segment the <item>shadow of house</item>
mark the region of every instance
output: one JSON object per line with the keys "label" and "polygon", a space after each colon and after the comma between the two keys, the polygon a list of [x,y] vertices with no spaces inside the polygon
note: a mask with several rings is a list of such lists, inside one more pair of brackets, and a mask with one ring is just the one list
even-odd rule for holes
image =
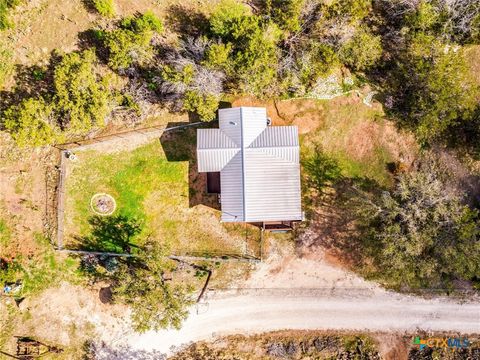
{"label": "shadow of house", "polygon": [[[199,127],[204,128],[214,128],[218,126],[216,121],[214,121],[194,126],[166,131],[160,136],[160,141],[165,154],[168,161],[184,161],[188,162],[189,207],[193,207],[197,205],[204,205],[214,209],[220,210],[220,205],[218,199],[218,194],[208,193],[207,186],[207,174],[198,172],[196,149],[197,143],[197,130]],[[189,124],[187,123],[169,123],[166,129]]]}

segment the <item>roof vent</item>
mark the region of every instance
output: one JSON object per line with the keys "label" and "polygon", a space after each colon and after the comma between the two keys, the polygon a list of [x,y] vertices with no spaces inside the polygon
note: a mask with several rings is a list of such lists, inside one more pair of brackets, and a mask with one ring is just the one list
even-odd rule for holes
{"label": "roof vent", "polygon": [[232,125],[236,126],[238,124],[236,122],[232,121],[230,121],[229,124]]}
{"label": "roof vent", "polygon": [[272,122],[271,118],[267,117],[267,122],[266,120],[267,126],[270,126]]}

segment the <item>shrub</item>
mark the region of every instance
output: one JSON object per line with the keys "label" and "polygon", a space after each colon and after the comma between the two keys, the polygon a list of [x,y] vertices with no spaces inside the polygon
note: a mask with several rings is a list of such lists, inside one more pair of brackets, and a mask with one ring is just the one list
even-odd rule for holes
{"label": "shrub", "polygon": [[234,0],[223,0],[216,7],[214,11],[209,20],[210,28],[211,32],[216,36],[222,37],[226,37],[232,35],[233,31],[236,26],[236,24],[244,18],[249,16],[251,14],[249,10],[245,5],[238,2]]}
{"label": "shrub", "polygon": [[338,57],[334,49],[330,45],[324,44],[320,44],[316,42],[311,42],[311,44],[297,61],[300,71],[299,77],[301,82],[306,86],[307,90],[314,84],[319,77],[327,75],[339,62]]}
{"label": "shrub", "polygon": [[115,8],[113,0],[92,0],[94,8],[97,10],[100,15],[111,18],[115,16]]}
{"label": "shrub", "polygon": [[121,28],[133,31],[137,33],[148,31],[153,31],[159,33],[163,32],[163,24],[161,20],[151,11],[146,11],[146,12],[137,16],[133,17],[127,17],[121,21]]}
{"label": "shrub", "polygon": [[109,53],[108,60],[108,64],[113,70],[125,69],[129,67],[133,64],[142,64],[150,60],[153,56],[153,49],[150,45],[152,34],[147,32],[137,33],[129,30],[119,29],[104,33],[104,44]]}
{"label": "shrub", "polygon": [[11,135],[18,145],[22,147],[33,146],[41,146],[53,143],[57,138],[57,132],[55,128],[55,123],[53,113],[53,107],[45,102],[42,97],[37,99],[29,99],[23,100],[20,104],[12,106],[5,111],[4,116],[4,125],[6,129]]}
{"label": "shrub", "polygon": [[220,37],[228,50],[229,54],[228,64],[230,64],[227,75],[231,76],[243,91],[261,95],[265,94],[275,81],[278,61],[276,44],[280,38],[281,32],[275,24],[263,22],[262,17],[250,14],[244,6],[234,1],[223,1],[215,10],[210,19],[210,28],[213,34]]}
{"label": "shrub", "polygon": [[16,6],[20,4],[20,0],[0,0],[0,30],[4,30],[9,28],[13,26],[13,24],[10,19],[9,16],[9,11],[15,7]]}
{"label": "shrub", "polygon": [[13,61],[12,59],[13,55],[11,51],[8,49],[4,48],[0,46],[0,89],[1,89],[8,77],[12,74],[14,67]]}
{"label": "shrub", "polygon": [[439,23],[441,15],[439,11],[432,3],[422,0],[414,11],[410,13],[405,16],[405,25],[411,29],[415,31],[420,31],[425,32],[434,28]]}
{"label": "shrub", "polygon": [[219,99],[215,95],[209,94],[202,94],[199,92],[194,90],[190,90],[185,93],[183,102],[183,106],[184,110],[190,111],[196,113],[202,121],[209,121],[215,119],[216,111],[219,105]]}
{"label": "shrub", "polygon": [[231,65],[230,61],[230,57],[232,50],[232,45],[230,44],[216,43],[218,44],[213,44],[207,49],[204,64],[207,66],[214,68],[229,70]]}
{"label": "shrub", "polygon": [[109,51],[108,62],[109,66],[116,70],[128,68],[133,64],[143,64],[150,60],[153,56],[153,49],[151,42],[154,33],[163,31],[163,24],[151,11],[137,16],[123,19],[120,24],[120,28],[115,30],[102,33],[100,37],[104,45]]}
{"label": "shrub", "polygon": [[364,19],[369,13],[372,7],[371,0],[336,0],[331,3],[328,9],[329,17],[333,18],[337,17],[349,17],[351,21],[356,21]]}
{"label": "shrub", "polygon": [[376,64],[382,55],[381,37],[372,34],[366,27],[360,27],[351,40],[344,44],[340,50],[340,59],[348,66],[357,71],[363,71]]}
{"label": "shrub", "polygon": [[60,123],[61,127],[75,133],[77,132],[82,133],[89,131],[92,127],[104,125],[105,119],[110,110],[108,103],[111,95],[108,87],[106,83],[107,78],[103,78],[98,74],[96,66],[97,62],[94,50],[86,50],[80,53],[71,53],[64,56],[59,64],[55,67],[54,74],[54,101],[56,109],[60,117]]}
{"label": "shrub", "polygon": [[266,0],[266,11],[269,15],[272,20],[277,24],[280,29],[287,32],[285,35],[286,37],[289,33],[298,32],[301,28],[301,11],[304,4],[306,0]]}

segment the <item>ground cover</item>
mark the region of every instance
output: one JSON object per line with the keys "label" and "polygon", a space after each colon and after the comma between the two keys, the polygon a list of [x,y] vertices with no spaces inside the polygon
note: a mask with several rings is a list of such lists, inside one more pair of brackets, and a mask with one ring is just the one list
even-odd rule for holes
{"label": "ground cover", "polygon": [[[258,254],[259,232],[247,227],[249,241],[245,242],[246,232],[244,225],[222,224],[219,220],[219,211],[206,205],[215,205],[211,198],[203,205],[201,197],[206,195],[205,183],[202,174],[195,173],[192,155],[195,148],[195,129],[190,129],[182,132],[183,140],[171,144],[169,139],[162,138],[163,143],[157,140],[132,150],[107,153],[96,151],[77,152],[78,160],[69,163],[67,182],[65,222],[66,233],[65,240],[68,247],[87,248],[91,250],[116,251],[126,251],[112,234],[118,227],[127,226],[133,227],[132,234],[138,234],[127,241],[134,248],[147,238],[155,239],[170,244],[174,253],[185,254],[243,254],[246,246],[251,255]],[[98,193],[107,193],[115,199],[117,208],[112,215],[103,217],[95,215],[91,208],[91,197]],[[107,232],[100,238],[94,236],[100,228]]]}

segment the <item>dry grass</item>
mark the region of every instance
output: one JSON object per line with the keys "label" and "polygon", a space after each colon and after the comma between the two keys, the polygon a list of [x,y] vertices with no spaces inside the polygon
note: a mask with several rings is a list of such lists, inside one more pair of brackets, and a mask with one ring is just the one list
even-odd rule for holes
{"label": "dry grass", "polygon": [[[174,252],[195,254],[202,253],[213,255],[218,254],[242,254],[245,246],[245,226],[220,223],[220,211],[201,204],[190,207],[192,193],[201,191],[206,192],[206,188],[198,189],[189,180],[189,159],[177,160],[168,160],[161,143],[158,140],[133,150],[106,154],[98,151],[78,152],[78,162],[70,163],[69,175],[67,181],[67,189],[65,219],[65,240],[67,244],[82,247],[81,238],[89,235],[91,229],[87,221],[93,216],[89,203],[92,196],[99,192],[110,193],[117,201],[117,211],[112,215],[120,215],[137,222],[143,226],[143,235],[171,244]],[[254,247],[258,242],[258,236],[250,229],[250,246]],[[194,146],[195,141],[184,141],[177,146]],[[259,252],[257,248],[249,248],[255,253]],[[195,134],[195,130],[191,129],[189,135]]]}

